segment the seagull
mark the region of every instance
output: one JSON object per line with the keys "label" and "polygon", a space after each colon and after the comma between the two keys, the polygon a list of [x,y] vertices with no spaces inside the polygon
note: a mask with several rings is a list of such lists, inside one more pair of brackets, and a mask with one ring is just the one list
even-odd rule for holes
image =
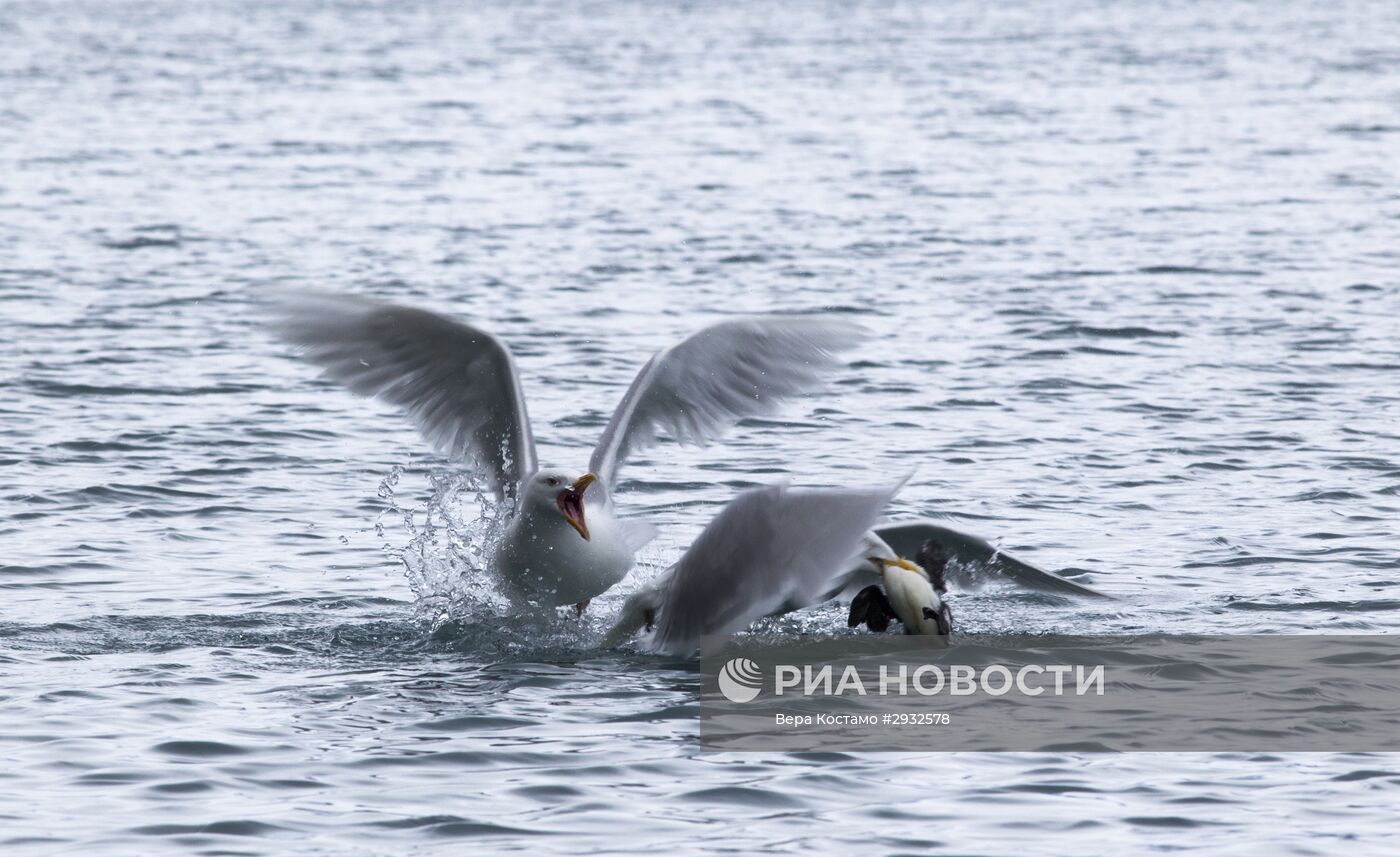
{"label": "seagull", "polygon": [[449,457],[462,459],[511,511],[492,563],[510,595],[548,607],[573,605],[580,616],[591,600],[621,580],[632,566],[635,552],[656,534],[650,523],[617,517],[612,497],[623,461],[667,431],[678,442],[702,445],[717,438],[740,419],[773,413],[784,400],[812,390],[837,363],[833,354],[853,346],[868,332],[857,324],[841,320],[798,316],[737,317],[712,324],[650,357],[623,396],[594,449],[586,471],[538,467],[531,425],[514,359],[506,343],[480,328],[425,310],[353,296],[320,292],[295,292],[274,299],[271,329],[323,369],[323,375],[362,396],[371,396],[403,409],[434,448]]}
{"label": "seagull", "polygon": [[861,590],[851,602],[847,626],[854,628],[864,623],[871,631],[884,632],[892,619],[899,619],[906,634],[948,636],[952,628],[952,613],[942,597],[947,591],[945,574],[947,555],[937,541],[929,540],[922,545],[914,563],[896,554],[882,538],[870,532],[864,539],[868,555],[866,560],[881,577],[883,585],[871,585]]}
{"label": "seagull", "polygon": [[[1113,600],[1113,596],[1041,569],[1008,554],[978,536],[960,531],[928,518],[882,524],[871,532],[899,556],[918,556],[929,542],[936,544],[946,556],[945,578],[961,591],[980,588],[988,578],[1003,578],[1017,586],[1054,595]],[[846,581],[846,592],[853,586],[878,582],[871,578],[869,563],[851,569],[851,579]]]}
{"label": "seagull", "polygon": [[878,591],[885,584],[887,565],[873,561],[872,556],[901,560],[911,554],[935,561],[929,551],[936,549],[942,554],[936,561],[940,578],[938,592],[942,593],[949,581],[961,590],[978,590],[988,579],[1002,578],[1017,586],[1054,595],[1113,600],[1113,596],[1040,569],[1005,553],[980,537],[953,529],[929,519],[878,524],[864,538],[865,554],[856,558],[831,579],[815,596],[788,599],[775,607],[769,615],[775,617],[836,599],[853,599],[873,587]]}
{"label": "seagull", "polygon": [[863,537],[903,483],[883,488],[855,489],[803,489],[777,485],[754,488],[739,495],[714,517],[679,560],[626,600],[618,618],[603,643],[614,647],[643,630],[651,634],[646,644],[653,651],[675,655],[692,653],[705,636],[730,634],[743,629],[786,602],[809,602],[859,555]]}

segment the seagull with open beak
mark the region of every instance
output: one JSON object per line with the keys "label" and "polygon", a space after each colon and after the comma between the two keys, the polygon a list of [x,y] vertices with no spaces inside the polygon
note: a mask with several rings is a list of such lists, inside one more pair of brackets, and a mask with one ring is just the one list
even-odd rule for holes
{"label": "seagull with open beak", "polygon": [[591,599],[620,581],[631,567],[635,553],[656,531],[644,521],[616,516],[612,495],[626,459],[668,434],[675,442],[701,445],[716,440],[742,419],[773,414],[785,401],[818,388],[826,375],[840,364],[833,355],[862,341],[869,332],[847,320],[796,316],[733,317],[717,321],[653,355],[641,368],[604,427],[584,473],[538,467],[533,432],[513,354],[503,341],[479,327],[420,309],[351,296],[314,292],[297,292],[273,297],[271,328],[324,370],[324,375],[359,394],[402,408],[437,450],[465,464],[513,513],[494,552],[494,567],[513,597],[547,607],[573,605],[580,614]]}
{"label": "seagull with open beak", "polygon": [[[604,486],[593,471],[576,476],[564,470],[542,469],[525,482],[516,514],[512,517],[496,550],[495,565],[502,579],[514,595],[548,605],[573,605],[580,614],[590,600],[620,581],[631,566],[636,545],[646,537],[634,534],[636,522],[619,520]],[[558,573],[566,567],[569,573]]]}

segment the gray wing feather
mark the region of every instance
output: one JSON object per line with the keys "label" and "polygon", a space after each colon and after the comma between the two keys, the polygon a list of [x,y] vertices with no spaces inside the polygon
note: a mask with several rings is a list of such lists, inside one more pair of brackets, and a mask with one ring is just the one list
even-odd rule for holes
{"label": "gray wing feather", "polygon": [[715,439],[742,418],[772,413],[784,400],[815,388],[824,374],[837,365],[832,353],[852,347],[866,331],[860,325],[840,320],[797,317],[737,318],[708,326],[674,346],[655,354],[638,374],[612,416],[592,456],[589,467],[609,486],[614,485],[619,466],[629,453],[648,446],[660,431],[668,431],[680,442],[701,445]]}
{"label": "gray wing feather", "polygon": [[[880,525],[873,531],[900,556],[915,557],[926,542],[932,541],[941,547],[952,564],[946,570],[947,579],[961,590],[972,591],[980,588],[990,579],[1003,578],[1030,589],[1056,594],[1111,599],[1109,595],[1038,568],[1000,551],[984,539],[927,520]],[[866,585],[878,582],[878,577],[862,563],[853,563],[850,569],[834,578],[821,600],[851,596]],[[782,605],[789,610],[801,606]]]}
{"label": "gray wing feather", "polygon": [[948,578],[963,589],[976,589],[983,581],[977,575],[1002,576],[1028,588],[1053,593],[1085,597],[1112,598],[1106,594],[1038,568],[1002,552],[982,538],[926,520],[888,524],[878,527],[875,532],[903,557],[915,557],[925,542],[931,540],[938,544],[955,564],[948,569]]}
{"label": "gray wing feather", "polygon": [[427,311],[345,295],[303,291],[273,299],[272,330],[325,370],[323,374],[359,395],[376,397],[405,410],[428,441],[440,452],[452,458],[466,459],[493,489],[511,490],[536,469],[535,448],[518,376],[510,350],[492,334]]}
{"label": "gray wing feather", "polygon": [[654,644],[657,649],[683,654],[693,649],[704,635],[730,633],[745,627],[787,600],[810,601],[839,570],[849,565],[859,549],[861,536],[872,526],[897,489],[898,485],[880,489],[820,490],[773,486],[749,490],[727,505],[703,531],[692,546],[668,572],[664,581]]}

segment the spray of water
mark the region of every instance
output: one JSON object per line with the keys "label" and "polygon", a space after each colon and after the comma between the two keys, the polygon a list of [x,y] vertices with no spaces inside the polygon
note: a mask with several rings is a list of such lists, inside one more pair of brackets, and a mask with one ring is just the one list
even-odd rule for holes
{"label": "spray of water", "polygon": [[396,492],[405,469],[397,466],[380,482],[379,495],[386,505],[375,525],[380,538],[386,538],[386,521],[398,521],[408,538],[407,544],[394,544],[386,539],[383,549],[402,564],[405,575],[416,597],[416,616],[431,623],[434,630],[453,620],[465,620],[507,613],[511,606],[492,571],[492,554],[511,513],[510,501],[498,502],[477,477],[460,470],[434,470],[427,473],[429,492],[426,501],[402,506]]}
{"label": "spray of water", "polygon": [[654,549],[644,549],[632,574],[614,589],[596,599],[581,619],[568,611],[512,602],[494,571],[493,554],[514,509],[510,501],[498,501],[482,481],[461,470],[441,469],[428,471],[426,498],[418,502],[419,489],[400,486],[407,471],[397,466],[380,481],[378,494],[385,507],[376,520],[375,529],[385,552],[399,563],[416,597],[415,618],[429,627],[434,644],[471,653],[495,652],[511,654],[576,651],[595,647],[616,617],[621,601],[658,570]]}

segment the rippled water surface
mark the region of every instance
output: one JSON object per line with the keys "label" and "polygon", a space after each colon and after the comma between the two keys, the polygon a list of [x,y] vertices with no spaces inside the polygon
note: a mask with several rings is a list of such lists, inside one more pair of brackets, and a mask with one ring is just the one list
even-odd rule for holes
{"label": "rippled water surface", "polygon": [[[473,505],[399,415],[321,382],[260,327],[256,293],[295,286],[339,289],[421,304],[481,322],[516,349],[544,460],[577,468],[634,372],[652,351],[730,312],[828,310],[872,328],[830,390],[703,451],[660,445],[628,468],[621,503],[664,528],[636,576],[666,564],[738,488],[787,475],[800,484],[875,482],[919,464],[891,516],[934,515],[1119,596],[1109,607],[989,590],[954,599],[963,631],[1285,633],[1399,631],[1400,393],[1400,9],[1389,3],[1036,4],[0,3],[0,773],[0,847],[10,853],[410,853],[471,847],[488,852],[1049,852],[1396,853],[1400,761],[1382,755],[706,754],[696,747],[696,664],[596,645],[616,597],[597,602],[588,619],[518,624],[446,602],[463,591],[456,527]],[[792,633],[838,633],[838,608],[786,623]]]}

